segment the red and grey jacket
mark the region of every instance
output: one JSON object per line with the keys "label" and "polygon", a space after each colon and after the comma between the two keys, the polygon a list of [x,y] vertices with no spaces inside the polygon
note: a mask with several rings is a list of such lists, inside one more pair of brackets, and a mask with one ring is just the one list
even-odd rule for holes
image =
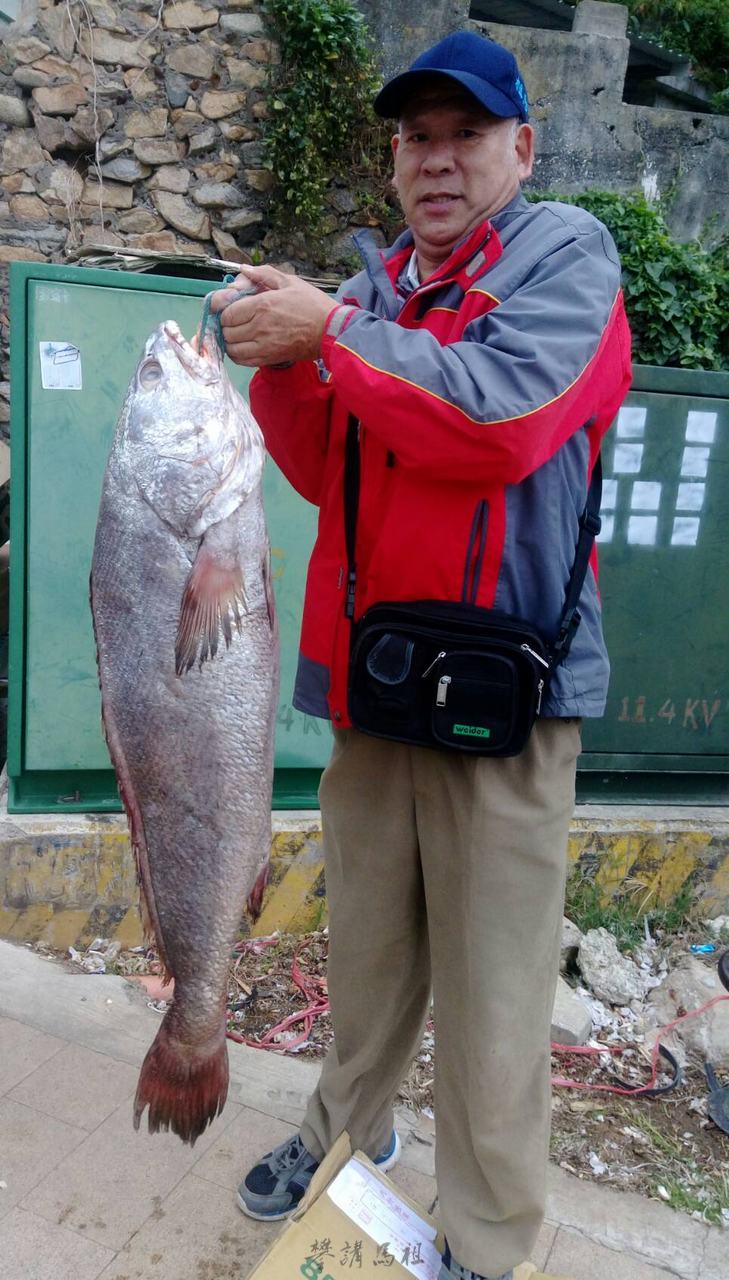
{"label": "red and grey jacket", "polygon": [[[346,568],[343,493],[345,438],[350,414],[360,422],[361,477],[357,534],[356,618],[377,601],[426,599],[463,600],[511,612],[533,623],[548,642],[556,637],[590,477],[601,441],[631,385],[630,337],[623,306],[618,255],[605,227],[581,208],[556,203],[530,204],[520,195],[461,242],[438,271],[410,293],[405,282],[414,244],[408,231],[385,254],[359,242],[366,269],[342,287],[324,337],[320,362],[299,362],[286,369],[261,369],[251,383],[251,404],[271,454],[296,490],[320,509],[318,535],[309,565],[294,703],[302,711],[348,726],[347,686],[350,621],[345,617]],[[598,716],[605,707],[609,666],[603,638],[594,553],[579,602],[582,618],[567,659],[555,670],[542,716]]]}

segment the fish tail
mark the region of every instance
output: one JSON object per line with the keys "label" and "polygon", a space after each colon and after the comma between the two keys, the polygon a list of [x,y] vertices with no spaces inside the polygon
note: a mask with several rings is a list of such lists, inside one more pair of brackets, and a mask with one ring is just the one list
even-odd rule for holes
{"label": "fish tail", "polygon": [[189,1044],[183,1043],[168,1024],[169,1010],[142,1065],[134,1103],[134,1127],[138,1130],[145,1107],[149,1106],[148,1125],[150,1133],[170,1129],[184,1141],[193,1144],[224,1107],[228,1091],[229,1069],[224,1025],[205,1045],[191,1048]]}

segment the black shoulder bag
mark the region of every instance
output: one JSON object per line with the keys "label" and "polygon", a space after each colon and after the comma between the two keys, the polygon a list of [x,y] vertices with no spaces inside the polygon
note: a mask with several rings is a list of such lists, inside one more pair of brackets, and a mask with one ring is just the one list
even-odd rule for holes
{"label": "black shoulder bag", "polygon": [[514,756],[524,748],[540,709],[550,676],[568,652],[581,618],[578,605],[594,539],[599,531],[602,476],[599,455],[593,471],[558,633],[549,645],[531,623],[507,613],[466,603],[431,600],[376,603],[354,622],[356,579],[355,547],[360,475],[359,423],[350,416],[346,442],[344,486],[345,528],[348,562],[345,613],[352,623],[348,700],[351,723],[362,732],[415,745],[455,750],[476,755]]}

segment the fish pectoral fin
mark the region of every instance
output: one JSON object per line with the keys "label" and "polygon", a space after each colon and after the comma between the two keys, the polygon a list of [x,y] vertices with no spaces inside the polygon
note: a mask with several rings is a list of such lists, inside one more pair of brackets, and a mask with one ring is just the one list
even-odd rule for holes
{"label": "fish pectoral fin", "polygon": [[241,610],[245,613],[247,606],[241,566],[231,560],[222,563],[202,542],[185,585],[182,599],[175,646],[176,674],[181,676],[191,669],[197,660],[201,664],[217,655],[221,630],[227,649],[232,641],[234,626],[239,633],[242,619]]}

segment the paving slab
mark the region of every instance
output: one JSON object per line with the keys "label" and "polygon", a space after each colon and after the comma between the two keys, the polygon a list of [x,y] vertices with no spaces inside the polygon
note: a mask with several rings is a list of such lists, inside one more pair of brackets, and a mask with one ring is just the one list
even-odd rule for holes
{"label": "paving slab", "polygon": [[583,1235],[568,1228],[561,1227],[556,1234],[556,1238],[548,1259],[549,1273],[553,1275],[578,1277],[582,1280],[615,1280],[619,1274],[620,1280],[675,1280],[676,1272],[649,1264],[628,1256],[621,1250],[615,1250],[599,1244]]}
{"label": "paving slab", "polygon": [[711,1231],[708,1236],[704,1253],[700,1263],[699,1280],[729,1280],[729,1228],[722,1231]]}
{"label": "paving slab", "polygon": [[81,1046],[67,1044],[47,1062],[27,1076],[7,1095],[12,1099],[32,1107],[37,1111],[89,1131],[94,1129],[115,1110],[120,1103],[133,1097],[138,1079],[137,1068]]}
{"label": "paving slab", "polygon": [[37,1030],[14,1019],[0,1018],[0,1095],[10,1092],[16,1085],[38,1067],[63,1049],[65,1041]]}
{"label": "paving slab", "polygon": [[297,1131],[296,1126],[272,1116],[247,1108],[240,1108],[238,1113],[207,1151],[193,1166],[194,1175],[215,1183],[233,1196],[246,1172],[265,1154]]}
{"label": "paving slab", "polygon": [[113,1257],[111,1250],[20,1208],[15,1208],[0,1224],[0,1266],[3,1280],[96,1280],[100,1272]]}
{"label": "paving slab", "polygon": [[208,1149],[238,1113],[234,1104],[207,1129],[192,1149],[172,1133],[149,1134],[143,1126],[139,1132],[133,1131],[131,1103],[124,1103],[78,1146],[71,1158],[61,1160],[24,1201],[23,1206],[52,1222],[67,1226],[111,1249],[119,1250],[150,1216],[160,1212],[163,1201],[188,1172],[199,1156]]}
{"label": "paving slab", "polygon": [[6,1214],[17,1204],[61,1161],[80,1146],[86,1136],[82,1129],[42,1115],[33,1109],[6,1097],[0,1100],[0,1179],[7,1185],[0,1193],[0,1218]]}
{"label": "paving slab", "polygon": [[[630,1192],[618,1191],[577,1178],[550,1164],[548,1172],[548,1217],[562,1225],[580,1232],[598,1244],[622,1254],[629,1254],[650,1265],[664,1268],[687,1280],[698,1280],[700,1261],[703,1255],[708,1234],[707,1226],[654,1201]],[[548,1264],[554,1269],[551,1256]]]}
{"label": "paving slab", "polygon": [[102,1280],[240,1280],[246,1277],[281,1229],[281,1223],[269,1224],[255,1222],[242,1214],[229,1194],[221,1194],[219,1186],[190,1173],[173,1191],[156,1218],[148,1220],[117,1256],[101,1273]]}

